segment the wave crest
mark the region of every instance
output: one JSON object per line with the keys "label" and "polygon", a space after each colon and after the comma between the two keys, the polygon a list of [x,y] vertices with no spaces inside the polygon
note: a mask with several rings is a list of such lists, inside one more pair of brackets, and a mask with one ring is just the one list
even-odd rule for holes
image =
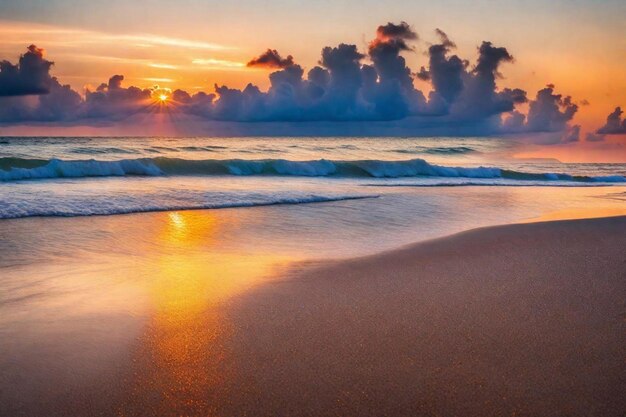
{"label": "wave crest", "polygon": [[240,159],[220,160],[191,160],[161,157],[157,158],[127,159],[115,161],[81,160],[64,161],[59,159],[45,160],[10,158],[0,158],[0,181],[11,181],[31,179],[95,177],[111,176],[213,175],[255,176],[260,175],[322,177],[359,177],[382,178],[419,177],[476,178],[504,178],[514,180],[566,181],[585,182],[626,182],[626,178],[620,175],[600,176],[596,177],[549,173],[528,173],[502,169],[495,167],[451,167],[431,164],[422,159],[416,159],[397,161],[373,160],[343,161],[325,160],[297,161],[281,159],[247,160]]}

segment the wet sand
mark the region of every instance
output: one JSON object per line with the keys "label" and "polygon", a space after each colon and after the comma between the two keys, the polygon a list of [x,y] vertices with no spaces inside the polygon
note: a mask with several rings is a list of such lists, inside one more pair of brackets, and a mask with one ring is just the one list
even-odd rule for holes
{"label": "wet sand", "polygon": [[[0,377],[0,416],[77,416],[275,416],[581,416],[624,417],[626,403],[626,216],[619,217],[499,226],[474,230],[367,257],[276,270],[269,262],[216,254],[206,259],[208,232],[188,236],[174,226],[162,232],[175,244],[163,246],[164,258],[141,274],[148,276],[155,307],[148,317],[130,322],[132,329],[124,332],[121,318],[103,324],[99,314],[77,331],[51,335],[16,347]],[[119,342],[102,343],[98,337],[82,341],[78,336],[97,326],[119,333]],[[243,278],[251,274],[264,275],[273,275],[251,284]],[[221,290],[212,287],[224,281],[235,287]],[[197,232],[202,223],[190,222],[191,229]],[[60,355],[69,353],[75,358],[59,361]],[[88,377],[78,377],[82,369],[90,370]],[[119,263],[123,270],[133,266]]]}
{"label": "wet sand", "polygon": [[267,284],[239,298],[230,310],[231,321],[237,325],[226,349],[232,354],[230,390],[224,393],[225,403],[219,407],[222,415],[389,416],[623,416],[626,411],[626,217],[513,225],[480,229],[374,256],[339,262],[310,271],[294,278]]}

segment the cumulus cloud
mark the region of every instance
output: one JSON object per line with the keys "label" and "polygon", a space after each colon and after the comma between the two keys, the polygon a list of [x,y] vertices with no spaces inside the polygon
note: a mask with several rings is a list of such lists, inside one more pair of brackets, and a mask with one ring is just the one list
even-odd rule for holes
{"label": "cumulus cloud", "polygon": [[44,50],[33,45],[30,45],[27,52],[20,57],[18,64],[15,65],[5,60],[0,62],[0,97],[5,96],[17,96],[47,94],[51,88],[52,80],[49,71],[54,62],[44,59]]}
{"label": "cumulus cloud", "polygon": [[461,74],[463,79],[463,88],[458,94],[458,98],[451,103],[449,111],[458,118],[464,120],[486,119],[506,112],[512,111],[520,96],[524,96],[523,91],[518,89],[514,92],[508,89],[498,92],[496,81],[500,75],[499,68],[504,63],[513,61],[512,55],[503,47],[496,47],[490,42],[484,41],[478,49],[478,59],[476,64],[472,69]]}
{"label": "cumulus cloud", "polygon": [[61,85],[56,78],[52,77],[49,83],[47,93],[39,96],[18,96],[0,97],[0,122],[22,122],[26,121],[41,122],[54,122],[72,120],[77,118],[81,107],[83,103],[82,97],[68,85]]}
{"label": "cumulus cloud", "polygon": [[446,33],[439,29],[435,31],[441,39],[441,43],[432,45],[428,48],[429,62],[429,70],[424,67],[417,73],[417,77],[425,81],[431,81],[436,94],[448,104],[454,101],[463,88],[463,79],[465,70],[470,63],[463,60],[456,55],[449,57],[446,55],[457,46],[448,38]]}
{"label": "cumulus cloud", "polygon": [[[283,57],[275,49],[269,49],[248,63],[248,67],[261,67],[273,69],[269,76],[270,86],[266,92],[251,83],[242,89],[216,84],[213,93],[189,93],[180,89],[169,93],[167,112],[192,115],[205,120],[257,125],[263,122],[288,125],[315,135],[317,125],[321,131],[331,134],[335,131],[379,132],[382,126],[404,135],[434,134],[479,135],[538,132],[556,132],[560,142],[579,140],[580,128],[569,124],[578,109],[571,98],[557,94],[551,85],[539,91],[534,99],[529,100],[527,92],[519,88],[503,88],[499,86],[503,64],[514,63],[513,55],[505,48],[484,40],[477,48],[477,57],[474,63],[455,54],[456,45],[445,32],[439,29],[435,31],[438,41],[428,47],[428,61],[416,74],[408,67],[405,56],[414,52],[418,35],[407,22],[381,24],[364,52],[351,43],[323,47],[318,65],[308,70],[295,63],[292,56]],[[123,75],[115,75],[95,89],[88,89],[82,95],[50,77],[47,88],[35,96],[0,97],[0,123],[42,121],[57,121],[79,123],[95,123],[99,121],[116,121],[135,114],[159,112],[165,109],[156,99],[158,88],[125,87]],[[26,68],[28,74],[38,73],[32,68],[40,68],[38,80],[46,80],[51,63],[44,60],[40,50],[33,46],[18,65],[6,64],[9,68]],[[427,98],[414,84],[416,78],[431,83],[432,89]],[[517,106],[529,102],[529,114],[523,114]],[[39,67],[27,61],[35,58],[39,59]],[[606,125],[614,129],[615,121]],[[617,123],[621,127],[620,112]]]}
{"label": "cumulus cloud", "polygon": [[527,115],[523,114],[517,110],[510,111],[503,117],[500,129],[501,133],[557,133],[542,136],[542,143],[552,143],[575,142],[580,140],[581,126],[569,124],[578,110],[578,106],[574,104],[569,96],[565,97],[554,93],[555,85],[549,84],[544,88],[538,91],[534,99],[528,100],[524,91],[517,89],[504,89],[501,94],[508,97],[515,104],[529,102],[529,110]]}
{"label": "cumulus cloud", "polygon": [[527,126],[529,131],[556,131],[563,130],[568,122],[572,119],[578,110],[578,106],[574,104],[569,96],[564,97],[559,94],[554,94],[554,85],[550,84],[548,86],[537,93],[536,99],[530,102],[529,112],[527,119]]}
{"label": "cumulus cloud", "polygon": [[395,24],[389,21],[386,25],[379,25],[376,32],[376,41],[387,43],[396,43],[400,49],[410,49],[405,42],[418,39],[418,35],[410,26],[407,22],[403,21],[399,24]]}
{"label": "cumulus cloud", "polygon": [[85,101],[81,111],[81,116],[88,118],[112,118],[114,119],[138,112],[149,107],[153,93],[152,89],[142,89],[133,86],[126,88],[122,86],[124,75],[114,75],[109,79],[108,83],[103,83],[97,87],[95,91],[87,89],[85,95]]}
{"label": "cumulus cloud", "polygon": [[622,119],[622,114],[624,113],[620,107],[616,107],[614,111],[607,116],[607,120],[605,125],[598,129],[596,133],[601,134],[626,134],[626,119]]}
{"label": "cumulus cloud", "polygon": [[422,67],[416,75],[419,79],[430,82],[433,88],[428,99],[428,109],[430,114],[439,116],[449,124],[471,124],[483,131],[492,131],[507,129],[519,129],[526,119],[515,112],[503,121],[500,116],[505,113],[514,111],[516,105],[527,101],[527,94],[524,90],[517,88],[498,89],[497,81],[500,77],[500,67],[505,63],[513,62],[513,57],[506,48],[497,46],[485,41],[477,48],[478,56],[476,64],[472,66],[468,61],[451,52],[456,48],[455,44],[443,30],[437,28],[436,33],[440,41],[428,47],[429,67]]}
{"label": "cumulus cloud", "polygon": [[276,49],[267,49],[265,52],[249,61],[246,65],[249,67],[281,68],[285,68],[294,64],[293,56],[289,55],[285,58],[281,57],[281,56]]}
{"label": "cumulus cloud", "polygon": [[377,28],[376,36],[368,45],[368,57],[373,63],[372,67],[364,66],[363,71],[369,82],[365,84],[364,96],[373,106],[378,117],[386,120],[403,118],[411,114],[419,114],[426,110],[426,101],[422,93],[414,88],[412,73],[401,53],[414,50],[410,43],[418,39],[417,33],[404,21],[399,24],[388,23]]}

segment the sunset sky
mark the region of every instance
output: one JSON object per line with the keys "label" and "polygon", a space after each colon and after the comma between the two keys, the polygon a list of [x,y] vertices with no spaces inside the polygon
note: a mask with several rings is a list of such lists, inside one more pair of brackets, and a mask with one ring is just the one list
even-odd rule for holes
{"label": "sunset sky", "polygon": [[[45,50],[45,58],[55,63],[49,73],[81,94],[88,88],[92,90],[115,74],[124,74],[124,86],[150,87],[156,84],[162,87],[185,90],[191,94],[198,91],[213,92],[215,83],[242,90],[250,82],[266,92],[270,85],[268,75],[276,69],[246,66],[247,62],[269,48],[276,49],[284,58],[292,54],[294,62],[304,68],[304,74],[319,63],[322,48],[342,43],[355,44],[361,53],[366,53],[377,27],[386,23],[406,21],[418,36],[401,55],[414,73],[428,65],[427,47],[439,41],[434,30],[442,29],[457,46],[453,53],[475,65],[478,48],[484,40],[506,49],[514,58],[514,62],[503,62],[497,70],[503,77],[496,80],[498,88],[520,88],[526,91],[529,99],[548,84],[555,84],[554,92],[571,98],[579,107],[572,124],[582,125],[582,133],[594,131],[604,124],[608,115],[618,106],[626,107],[626,24],[623,17],[626,13],[626,2],[618,0],[588,1],[491,1],[387,2],[364,0],[302,1],[298,0],[264,1],[243,0],[223,2],[210,0],[89,2],[72,0],[20,0],[0,3],[0,58],[15,63],[31,43]],[[426,95],[432,88],[431,84],[414,77],[414,86]],[[528,106],[522,103],[518,108],[525,112]]]}

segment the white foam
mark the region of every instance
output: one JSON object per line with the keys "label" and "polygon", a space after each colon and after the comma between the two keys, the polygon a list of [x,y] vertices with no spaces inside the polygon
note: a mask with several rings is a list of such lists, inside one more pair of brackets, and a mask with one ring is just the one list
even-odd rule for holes
{"label": "white foam", "polygon": [[239,159],[225,160],[191,160],[172,158],[143,158],[114,161],[80,160],[65,161],[54,159],[42,166],[30,168],[19,167],[33,164],[32,160],[13,161],[14,166],[0,170],[0,180],[9,181],[31,179],[118,176],[203,175],[230,175],[241,176],[270,175],[308,177],[318,176],[387,178],[424,177],[489,179],[504,178],[511,180],[527,180],[589,182],[626,182],[626,177],[619,175],[592,177],[574,176],[567,174],[545,173],[529,173],[506,170],[496,167],[452,167],[431,164],[421,159],[415,159],[402,161],[362,160],[357,161],[327,160],[294,161],[282,159],[248,160]]}
{"label": "white foam", "polygon": [[52,159],[45,165],[33,168],[24,168],[14,167],[8,170],[0,170],[0,180],[6,181],[32,179],[65,178],[90,177],[115,176],[139,175],[150,176],[163,175],[163,172],[151,162],[147,160],[131,159],[116,161],[99,161],[95,160],[75,161],[64,161],[56,159]]}
{"label": "white foam", "polygon": [[30,217],[70,217],[100,215],[108,215],[179,210],[204,209],[214,209],[294,204],[303,204],[351,200],[377,197],[377,195],[352,194],[348,195],[321,195],[296,193],[292,195],[250,194],[233,195],[214,193],[190,193],[183,197],[179,196],[156,198],[149,194],[142,194],[125,196],[71,195],[60,198],[53,196],[36,199],[29,198],[9,200],[0,205],[0,219],[6,219]]}

